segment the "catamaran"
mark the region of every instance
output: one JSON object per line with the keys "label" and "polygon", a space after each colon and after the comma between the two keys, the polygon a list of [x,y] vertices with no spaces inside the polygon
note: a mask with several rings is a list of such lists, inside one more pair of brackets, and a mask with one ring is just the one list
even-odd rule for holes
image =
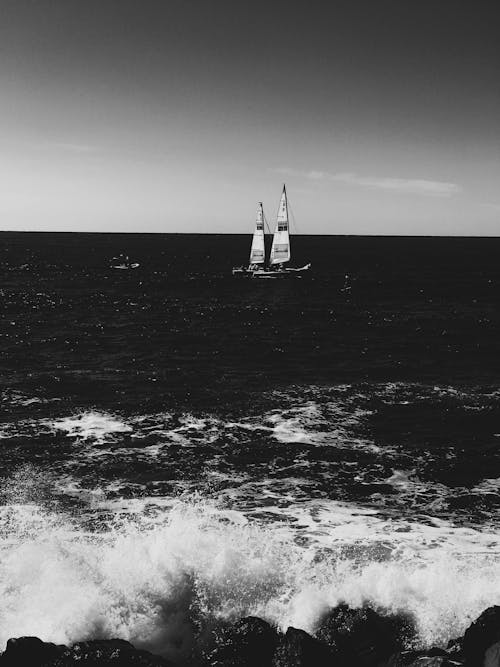
{"label": "catamaran", "polygon": [[264,219],[263,204],[259,203],[256,222],[252,242],[248,267],[238,267],[233,269],[233,275],[244,275],[249,277],[270,279],[288,277],[301,277],[301,273],[310,269],[311,263],[299,268],[286,266],[291,259],[288,203],[286,189],[284,184],[279,206],[268,267],[265,263]]}

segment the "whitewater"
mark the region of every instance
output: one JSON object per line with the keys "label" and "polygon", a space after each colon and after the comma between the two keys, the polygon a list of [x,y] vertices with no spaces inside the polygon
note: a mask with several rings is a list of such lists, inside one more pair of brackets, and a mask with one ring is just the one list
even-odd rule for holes
{"label": "whitewater", "polygon": [[500,594],[500,541],[497,535],[453,527],[442,522],[432,525],[383,520],[361,508],[325,504],[315,507],[315,527],[306,526],[305,507],[292,508],[290,513],[304,524],[301,535],[322,533],[308,545],[297,544],[297,528],[262,526],[239,513],[195,497],[162,503],[148,497],[135,502],[109,504],[101,497],[85,511],[102,513],[99,531],[87,529],[65,513],[52,511],[37,503],[11,504],[1,512],[0,592],[3,600],[0,619],[2,645],[9,637],[34,634],[52,642],[70,644],[81,639],[118,637],[181,662],[187,660],[194,645],[220,620],[234,620],[247,615],[257,615],[285,630],[289,625],[313,632],[326,611],[342,601],[354,607],[367,603],[387,612],[408,614],[415,622],[420,646],[442,644],[461,633],[482,610],[497,601]]}

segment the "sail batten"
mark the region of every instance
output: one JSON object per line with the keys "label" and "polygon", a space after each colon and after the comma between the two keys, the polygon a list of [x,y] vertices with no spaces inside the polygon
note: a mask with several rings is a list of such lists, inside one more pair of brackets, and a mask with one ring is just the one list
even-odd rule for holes
{"label": "sail batten", "polygon": [[273,241],[271,250],[270,261],[270,265],[282,264],[291,260],[289,229],[288,205],[285,185],[283,190],[278,210],[277,219],[273,237]]}
{"label": "sail batten", "polygon": [[263,206],[260,201],[258,209],[256,221],[249,258],[250,265],[260,264],[264,264],[265,260],[265,247]]}

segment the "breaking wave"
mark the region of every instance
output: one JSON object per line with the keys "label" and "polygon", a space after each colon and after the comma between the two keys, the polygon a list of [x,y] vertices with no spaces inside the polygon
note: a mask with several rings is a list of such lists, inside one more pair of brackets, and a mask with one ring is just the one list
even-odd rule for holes
{"label": "breaking wave", "polygon": [[463,631],[475,615],[500,600],[500,545],[494,536],[441,523],[412,525],[383,521],[374,512],[341,505],[322,509],[330,514],[330,526],[320,511],[311,514],[316,530],[330,536],[330,541],[297,540],[294,531],[285,524],[279,531],[200,497],[170,500],[167,507],[152,499],[113,511],[102,500],[98,531],[87,528],[81,516],[49,509],[40,502],[8,503],[0,511],[0,611],[1,645],[11,636],[36,635],[47,641],[69,644],[82,639],[119,637],[182,663],[213,624],[254,613],[285,629],[289,624],[313,632],[324,611],[342,601],[356,607],[367,602],[383,610],[408,613],[414,617],[420,644],[442,643]]}

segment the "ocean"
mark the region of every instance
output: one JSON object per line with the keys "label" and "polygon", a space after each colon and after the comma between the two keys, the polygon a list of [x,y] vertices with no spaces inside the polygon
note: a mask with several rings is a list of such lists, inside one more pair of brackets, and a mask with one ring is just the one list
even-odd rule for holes
{"label": "ocean", "polygon": [[[0,237],[1,371],[0,646],[10,637],[33,635],[66,645],[85,638],[120,637],[183,664],[204,627],[254,614],[284,629],[290,625],[312,632],[325,611],[340,602],[409,615],[414,620],[418,646],[445,645],[488,606],[500,603],[500,239],[297,236],[293,240],[294,264],[313,263],[309,276],[287,281],[237,279],[230,269],[248,260],[249,236],[197,235],[2,233]],[[127,255],[137,268],[113,269],[119,255]]]}

